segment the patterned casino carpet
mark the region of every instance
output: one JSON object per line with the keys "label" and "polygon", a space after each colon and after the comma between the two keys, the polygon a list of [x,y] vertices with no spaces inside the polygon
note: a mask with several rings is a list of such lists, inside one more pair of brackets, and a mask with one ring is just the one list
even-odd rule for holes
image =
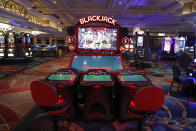
{"label": "patterned casino carpet", "polygon": [[18,62],[18,63],[11,61],[1,61],[0,66],[0,79],[8,76],[13,75],[16,73],[26,70],[33,67],[44,63],[53,59],[55,58],[34,58],[34,60],[25,62]]}
{"label": "patterned casino carpet", "polygon": [[[36,79],[40,79],[44,78],[49,74],[61,68],[68,67],[70,57],[64,57],[62,58],[58,58],[43,64],[34,67],[16,74],[12,76],[6,77],[0,80],[0,130],[6,131],[11,130],[26,116],[31,112],[35,105],[31,97],[29,90],[29,86],[31,82]],[[163,108],[157,111],[155,116],[145,119],[144,124],[143,130],[148,131],[196,131],[196,103],[193,99],[192,102],[187,103],[186,101],[192,98],[189,98],[173,94],[170,96],[166,96]],[[136,131],[137,122],[133,122],[121,123],[115,122],[108,124],[93,123],[89,124],[83,123],[69,123],[65,122],[59,123],[60,130],[70,129],[72,131],[82,131],[86,130],[101,131],[129,131],[131,130]],[[164,89],[167,95],[172,78],[171,63],[161,62],[159,64],[159,68],[149,68],[142,70],[137,70],[137,72],[141,72],[147,75],[148,78],[153,81],[154,84],[159,86]],[[43,117],[36,120],[32,124],[28,129],[35,131],[42,130],[51,131],[52,127],[52,122],[47,119]]]}
{"label": "patterned casino carpet", "polygon": [[46,77],[49,74],[61,68],[63,68],[68,67],[69,55],[68,57],[58,58],[55,59],[31,68],[27,70],[22,71],[13,75],[0,79],[0,131],[5,131],[12,130],[16,125],[19,122],[30,112],[31,112],[35,105],[33,101],[29,90],[29,86],[31,82],[32,81],[38,79],[42,79]]}

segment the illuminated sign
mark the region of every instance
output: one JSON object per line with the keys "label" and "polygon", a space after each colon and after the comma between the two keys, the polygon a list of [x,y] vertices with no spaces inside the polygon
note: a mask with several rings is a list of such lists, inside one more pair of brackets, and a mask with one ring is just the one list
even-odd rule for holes
{"label": "illuminated sign", "polygon": [[144,31],[138,31],[138,33],[137,31],[138,35],[144,35]]}
{"label": "illuminated sign", "polygon": [[123,37],[122,40],[122,44],[125,44],[123,45],[128,44],[129,44],[129,38],[127,37]]}
{"label": "illuminated sign", "polygon": [[165,33],[158,33],[158,36],[165,36]]}
{"label": "illuminated sign", "polygon": [[69,46],[69,50],[72,51],[76,50],[75,49],[75,45],[74,44],[70,44]]}
{"label": "illuminated sign", "polygon": [[66,39],[67,43],[73,43],[74,41],[73,37],[71,36],[67,36]]}
{"label": "illuminated sign", "polygon": [[119,49],[121,52],[122,53],[124,54],[126,51],[126,50],[125,46],[120,46]]}
{"label": "illuminated sign", "polygon": [[85,24],[91,22],[104,22],[114,25],[116,24],[116,20],[110,17],[106,16],[98,16],[92,15],[94,16],[89,16],[86,18],[82,18],[78,21],[80,21],[80,24]]}

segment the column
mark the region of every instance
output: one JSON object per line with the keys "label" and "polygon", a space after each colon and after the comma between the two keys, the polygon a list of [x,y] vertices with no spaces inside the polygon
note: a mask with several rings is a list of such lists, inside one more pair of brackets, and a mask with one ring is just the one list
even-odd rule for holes
{"label": "column", "polygon": [[54,39],[54,44],[57,45],[57,39]]}
{"label": "column", "polygon": [[42,37],[41,38],[41,44],[44,45],[46,44],[46,38]]}
{"label": "column", "polygon": [[52,33],[50,33],[49,38],[49,45],[50,45],[54,44],[52,42]]}
{"label": "column", "polygon": [[37,36],[35,34],[33,40],[33,45],[37,45]]}

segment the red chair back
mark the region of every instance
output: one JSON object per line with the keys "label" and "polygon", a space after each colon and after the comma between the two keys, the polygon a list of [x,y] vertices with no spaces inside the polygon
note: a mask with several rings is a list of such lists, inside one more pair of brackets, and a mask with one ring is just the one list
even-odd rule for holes
{"label": "red chair back", "polygon": [[164,102],[165,94],[163,90],[164,89],[162,89],[158,87],[152,86],[148,86],[150,87],[144,87],[137,89],[137,90],[134,96],[134,100],[132,101],[134,101],[135,109],[136,109],[140,111],[152,111],[159,110],[162,106]]}
{"label": "red chair back", "polygon": [[43,81],[40,81],[36,80],[38,81],[33,81],[30,86],[32,97],[35,103],[40,105],[43,106],[54,106],[57,102],[58,99],[57,92],[56,88]]}

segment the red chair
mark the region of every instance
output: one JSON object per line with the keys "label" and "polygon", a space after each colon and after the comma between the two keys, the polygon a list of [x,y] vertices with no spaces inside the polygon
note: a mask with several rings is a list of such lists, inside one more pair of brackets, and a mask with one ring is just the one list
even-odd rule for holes
{"label": "red chair", "polygon": [[38,81],[33,81],[30,86],[32,97],[33,99],[36,104],[40,105],[40,109],[44,112],[48,112],[53,119],[54,124],[53,122],[54,130],[57,131],[58,129],[58,118],[62,117],[63,118],[69,119],[69,112],[68,110],[70,106],[71,105],[64,100],[65,99],[59,98],[58,92],[56,88],[45,81],[41,81],[37,80]]}
{"label": "red chair", "polygon": [[154,86],[150,86],[146,87],[138,87],[135,91],[132,97],[129,101],[128,105],[126,106],[127,110],[126,116],[127,115],[131,117],[139,119],[138,120],[138,131],[141,131],[142,129],[142,123],[144,118],[150,116],[154,114],[156,110],[159,110],[162,106],[164,102],[165,94],[165,92],[161,88]]}
{"label": "red chair", "polygon": [[109,89],[104,88],[106,87],[97,86],[94,86],[90,87],[85,87],[85,94],[86,106],[84,114],[84,120],[89,122],[92,121],[107,122],[111,121],[111,116],[109,106]]}

